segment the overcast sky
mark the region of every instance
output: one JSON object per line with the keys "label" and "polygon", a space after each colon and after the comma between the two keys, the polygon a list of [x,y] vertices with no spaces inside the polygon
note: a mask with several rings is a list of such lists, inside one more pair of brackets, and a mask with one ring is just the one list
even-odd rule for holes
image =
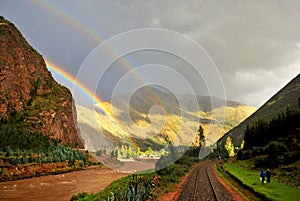
{"label": "overcast sky", "polygon": [[[123,32],[143,28],[162,28],[178,32],[185,35],[198,43],[210,56],[216,65],[224,84],[227,99],[236,100],[249,105],[260,106],[300,72],[300,1],[296,0],[279,1],[273,0],[268,1],[258,0],[239,1],[235,0],[219,1],[212,0],[202,1],[197,0],[193,1],[172,0],[166,1],[131,1],[127,0],[111,1],[36,1],[0,0],[0,14],[15,24],[30,44],[42,54],[44,58],[57,64],[75,77],[78,73],[80,68],[85,60],[92,50],[105,40]],[[157,55],[156,51],[152,53],[136,54],[129,55],[131,62],[141,65],[155,63],[177,68],[178,64],[182,64],[182,68],[187,68],[180,59],[174,59],[168,54]],[[125,75],[128,71],[123,72],[121,67],[117,68],[112,66],[105,79],[100,80],[101,85],[97,90],[102,98],[108,98],[121,75]],[[144,79],[144,84],[151,83],[148,79]],[[66,81],[59,79],[62,83],[68,85]],[[133,79],[134,75],[132,73],[128,78]],[[169,73],[168,79],[173,79]],[[166,79],[161,72],[162,79]],[[88,79],[84,81],[88,86]],[[207,90],[203,89],[205,94]],[[118,65],[117,61],[114,65]]]}

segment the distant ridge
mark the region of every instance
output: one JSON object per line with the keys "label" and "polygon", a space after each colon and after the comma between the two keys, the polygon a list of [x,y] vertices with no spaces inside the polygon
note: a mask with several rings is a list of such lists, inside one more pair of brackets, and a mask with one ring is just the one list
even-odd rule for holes
{"label": "distant ridge", "polygon": [[300,74],[299,74],[293,79],[277,93],[274,95],[254,113],[249,117],[237,126],[225,134],[219,141],[225,141],[228,136],[231,136],[232,141],[235,145],[239,145],[244,138],[244,133],[248,125],[252,124],[259,119],[270,120],[279,113],[286,112],[287,108],[291,110],[299,110],[300,86]]}

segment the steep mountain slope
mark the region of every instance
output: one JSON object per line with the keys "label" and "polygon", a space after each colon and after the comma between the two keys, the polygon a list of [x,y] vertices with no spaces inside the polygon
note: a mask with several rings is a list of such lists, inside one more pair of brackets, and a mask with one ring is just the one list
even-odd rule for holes
{"label": "steep mountain slope", "polygon": [[219,141],[225,141],[228,136],[232,138],[233,143],[237,145],[241,143],[244,138],[244,133],[248,125],[252,124],[259,119],[270,120],[279,113],[285,113],[288,107],[291,110],[298,110],[299,106],[300,96],[300,74],[299,74],[277,93],[272,97],[254,113],[244,121],[236,127],[231,130],[222,137]]}
{"label": "steep mountain slope", "polygon": [[[70,146],[84,148],[76,129],[76,111],[72,104],[72,95],[68,89],[60,85],[52,78],[51,73],[47,70],[45,62],[40,54],[29,45],[20,32],[13,24],[1,17],[0,18],[0,106],[0,115],[1,123],[8,123],[23,127],[33,131],[37,131],[42,132],[46,135],[51,135],[55,138],[60,139],[62,143]],[[72,111],[74,111],[74,117]]]}
{"label": "steep mountain slope", "polygon": [[[95,151],[101,148],[113,147],[113,144],[123,144],[127,143],[128,136],[133,140],[143,149],[145,145],[156,147],[165,143],[164,136],[168,136],[176,145],[190,145],[193,141],[200,123],[203,126],[208,143],[218,140],[223,134],[246,118],[256,110],[256,108],[232,101],[227,102],[220,99],[203,96],[195,96],[186,94],[182,95],[175,95],[156,86],[148,86],[137,90],[132,96],[129,94],[123,94],[115,97],[109,102],[105,103],[107,108],[111,108],[114,118],[113,120],[108,118],[99,110],[92,107],[77,106],[79,127],[81,131],[81,135],[85,142],[87,149]],[[196,99],[198,105],[193,105],[193,99]],[[226,111],[226,118],[224,123],[222,119]]]}

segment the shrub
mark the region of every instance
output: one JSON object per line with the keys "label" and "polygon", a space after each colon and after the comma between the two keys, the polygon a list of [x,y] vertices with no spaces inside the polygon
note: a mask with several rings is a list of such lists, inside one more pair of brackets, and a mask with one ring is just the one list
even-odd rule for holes
{"label": "shrub", "polygon": [[34,161],[34,156],[30,154],[29,153],[28,163],[33,163]]}
{"label": "shrub", "polygon": [[285,142],[272,141],[268,144],[267,148],[269,156],[270,155],[274,156],[281,155],[286,152],[288,152],[288,148],[287,147],[284,143]]}
{"label": "shrub", "polygon": [[71,201],[76,201],[80,199],[80,198],[84,198],[84,197],[88,196],[88,193],[84,192],[81,192],[76,195],[73,195],[70,200]]}
{"label": "shrub", "polygon": [[39,157],[35,157],[37,158],[34,158],[34,163],[40,163],[41,162]]}
{"label": "shrub", "polygon": [[7,146],[4,148],[4,152],[6,152],[6,155],[4,156],[8,157],[13,156],[13,152],[11,148],[9,147],[11,146]]}
{"label": "shrub", "polygon": [[27,154],[24,154],[21,159],[21,163],[23,164],[27,164],[28,162],[26,155]]}
{"label": "shrub", "polygon": [[19,164],[19,160],[18,157],[10,157],[9,159],[9,163],[13,165],[15,165]]}
{"label": "shrub", "polygon": [[176,164],[173,164],[159,171],[158,173],[162,178],[164,182],[169,182],[176,183],[178,182],[180,177],[184,176],[185,174],[184,168],[180,165]]}
{"label": "shrub", "polygon": [[267,159],[266,157],[259,157],[261,158],[257,158],[254,162],[255,167],[266,167],[267,163],[266,165]]}
{"label": "shrub", "polygon": [[245,151],[243,150],[239,150],[237,153],[237,160],[245,160],[250,158],[250,155],[249,150]]}
{"label": "shrub", "polygon": [[175,163],[176,164],[178,164],[182,166],[187,170],[189,170],[187,169],[193,165],[193,161],[192,158],[186,155],[184,155],[178,159]]}

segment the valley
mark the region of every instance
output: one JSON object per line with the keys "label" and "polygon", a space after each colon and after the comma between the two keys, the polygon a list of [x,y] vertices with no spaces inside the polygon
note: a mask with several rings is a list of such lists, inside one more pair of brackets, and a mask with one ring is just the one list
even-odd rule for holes
{"label": "valley", "polygon": [[[224,172],[237,182],[235,191],[239,191],[239,185],[245,185],[245,191],[253,191],[254,198],[258,192],[259,197],[277,200],[271,187],[289,185],[285,192],[295,192],[291,197],[300,198],[300,177],[299,173],[300,139],[300,73],[259,108],[234,101],[206,95],[194,94],[174,93],[156,84],[143,85],[132,94],[126,93],[115,94],[111,99],[104,101],[94,93],[94,99],[86,86],[78,83],[77,87],[94,102],[86,105],[77,104],[73,97],[72,91],[55,80],[44,59],[26,40],[14,24],[0,16],[0,179],[0,201],[20,200],[31,201],[78,200],[82,198],[86,200],[155,200],[174,190],[174,186],[179,182],[181,186],[177,186],[177,200],[187,200],[192,196],[194,200],[223,198],[231,199],[230,190],[222,188],[226,179],[212,176]],[[260,182],[256,172],[267,168],[272,169],[272,183],[267,185]],[[280,192],[280,199],[284,201],[284,193]],[[248,176],[251,182],[242,180]],[[215,189],[221,189],[219,193],[215,193]],[[213,193],[206,193],[208,188]],[[75,80],[72,76],[66,77]]]}
{"label": "valley", "polygon": [[[95,152],[99,150],[106,149],[110,152],[117,147],[128,144],[133,149],[139,148],[144,151],[149,147],[157,151],[167,145],[165,139],[166,135],[176,146],[189,146],[194,143],[196,133],[200,124],[204,128],[208,146],[213,144],[228,131],[236,126],[254,112],[257,108],[233,101],[227,100],[227,101],[213,97],[188,94],[173,94],[165,91],[155,86],[150,86],[140,88],[131,96],[128,94],[119,95],[108,101],[97,105],[86,106],[76,105],[78,124],[81,136],[84,141],[85,148],[91,152]],[[106,110],[111,112],[109,116],[104,113]]]}

